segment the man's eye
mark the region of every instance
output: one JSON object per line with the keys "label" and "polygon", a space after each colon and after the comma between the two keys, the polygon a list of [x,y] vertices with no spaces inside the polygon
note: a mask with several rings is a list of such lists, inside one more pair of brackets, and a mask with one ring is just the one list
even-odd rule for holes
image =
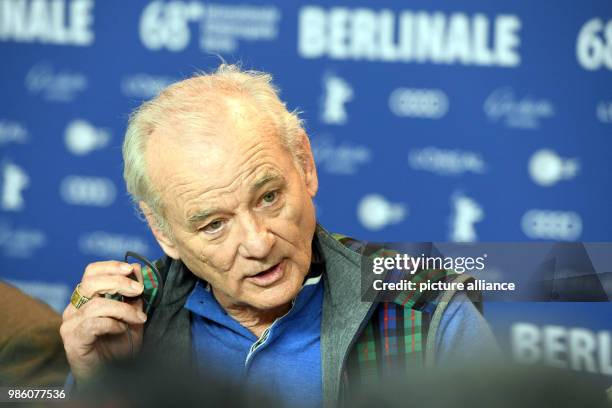
{"label": "man's eye", "polygon": [[262,200],[264,204],[271,204],[275,202],[277,198],[278,194],[278,192],[276,191],[271,191],[273,192],[269,192],[264,195],[263,194]]}
{"label": "man's eye", "polygon": [[222,228],[224,223],[223,220],[215,220],[208,224],[203,228],[204,231],[208,233],[212,233],[216,232]]}

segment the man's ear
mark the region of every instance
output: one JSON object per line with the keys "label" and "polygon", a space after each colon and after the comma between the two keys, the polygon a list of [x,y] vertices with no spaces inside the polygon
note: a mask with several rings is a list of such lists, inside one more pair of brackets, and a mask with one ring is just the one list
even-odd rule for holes
{"label": "man's ear", "polygon": [[309,194],[313,199],[318,190],[318,179],[317,172],[311,147],[308,137],[304,131],[301,131],[301,139],[303,155],[303,163],[302,163],[305,180],[306,187]]}
{"label": "man's ear", "polygon": [[158,226],[154,215],[151,209],[143,201],[139,201],[139,206],[146,218],[149,226],[155,238],[166,255],[174,259],[180,259],[179,254],[175,244],[173,240],[168,237]]}

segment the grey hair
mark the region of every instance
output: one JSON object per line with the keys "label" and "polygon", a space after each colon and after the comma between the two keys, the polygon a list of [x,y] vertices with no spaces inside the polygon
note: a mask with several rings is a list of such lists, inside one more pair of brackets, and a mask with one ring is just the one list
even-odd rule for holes
{"label": "grey hair", "polygon": [[163,204],[159,193],[152,184],[146,170],[145,151],[149,137],[156,131],[166,137],[172,137],[172,128],[179,124],[183,130],[201,130],[204,125],[210,133],[214,134],[220,117],[227,108],[224,104],[224,98],[236,97],[253,102],[256,107],[272,121],[281,138],[281,142],[292,155],[297,168],[302,173],[306,155],[302,144],[303,124],[297,111],[289,112],[279,97],[279,90],[272,82],[272,76],[267,73],[251,70],[242,70],[238,65],[222,63],[213,73],[199,72],[190,78],[172,84],[160,92],[158,96],[142,104],[130,115],[122,149],[124,164],[124,178],[128,192],[138,212],[142,215],[139,203],[144,202],[150,209],[157,228],[171,238],[172,233],[165,217]]}

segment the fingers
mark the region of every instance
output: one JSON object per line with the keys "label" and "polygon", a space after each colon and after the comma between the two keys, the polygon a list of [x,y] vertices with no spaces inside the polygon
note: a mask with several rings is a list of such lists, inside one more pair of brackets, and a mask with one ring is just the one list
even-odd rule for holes
{"label": "fingers", "polygon": [[107,334],[116,334],[126,330],[129,325],[142,325],[146,320],[146,315],[141,311],[142,307],[142,302],[138,302],[133,305],[100,297],[96,297],[85,304],[70,318],[64,321],[60,329],[61,334],[65,344],[70,343],[78,344],[82,346],[92,345],[95,342],[97,337]]}
{"label": "fingers", "polygon": [[140,265],[136,263],[132,264],[116,261],[105,261],[90,263],[86,268],[78,291],[84,296],[91,298],[97,295],[110,294],[120,294],[128,297],[132,297],[140,295],[144,289],[142,284],[143,279]]}
{"label": "fingers", "polygon": [[79,291],[82,295],[91,298],[96,295],[109,294],[116,294],[118,293],[130,297],[134,297],[140,295],[144,288],[142,283],[125,276],[112,274],[110,275],[96,275],[84,277],[80,284]]}
{"label": "fingers", "polygon": [[96,297],[91,300],[81,307],[79,311],[83,318],[100,317],[110,317],[131,324],[143,324],[146,320],[146,315],[137,307],[126,303],[100,297]]}
{"label": "fingers", "polygon": [[65,321],[72,317],[77,310],[71,303],[69,303],[64,310],[62,316],[63,321]]}
{"label": "fingers", "polygon": [[[122,355],[132,347],[123,343],[121,334],[129,330],[137,339],[142,337],[143,325],[147,318],[143,311],[143,300],[138,297],[144,290],[140,264],[129,264],[117,261],[105,261],[89,264],[86,268],[79,287],[79,293],[91,299],[77,309],[70,303],[63,312],[63,321],[60,331],[67,357],[73,373],[84,378],[107,356],[102,350],[110,351],[110,356]],[[122,294],[127,302],[121,302],[105,298],[103,294]],[[107,337],[105,335],[120,335]]]}
{"label": "fingers", "polygon": [[128,328],[127,324],[121,321],[106,317],[86,318],[75,330],[75,334],[80,338],[83,345],[89,345],[94,343],[98,337],[111,334],[119,334],[127,332]]}
{"label": "fingers", "polygon": [[[81,282],[79,288],[79,293],[85,297],[92,298],[106,294],[120,294],[128,298],[139,296],[144,290],[142,273],[140,264],[136,263],[132,264],[116,261],[102,261],[89,264],[86,268]],[[63,320],[70,319],[78,310],[70,303],[65,309],[63,313]]]}
{"label": "fingers", "polygon": [[133,272],[135,264],[129,264],[124,262],[114,261],[107,261],[95,262],[88,264],[85,270],[84,278],[93,276],[113,274],[114,275],[121,275],[126,276]]}
{"label": "fingers", "polygon": [[144,312],[144,302],[141,296],[136,298],[126,298],[125,297],[124,302],[133,307]]}

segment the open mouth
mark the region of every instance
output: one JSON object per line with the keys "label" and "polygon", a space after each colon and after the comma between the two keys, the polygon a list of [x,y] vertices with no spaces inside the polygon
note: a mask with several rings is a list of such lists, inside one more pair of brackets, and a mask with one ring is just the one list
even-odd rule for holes
{"label": "open mouth", "polygon": [[255,275],[246,278],[258,286],[268,286],[274,283],[280,279],[283,275],[284,271],[284,260],[268,269],[265,270]]}

